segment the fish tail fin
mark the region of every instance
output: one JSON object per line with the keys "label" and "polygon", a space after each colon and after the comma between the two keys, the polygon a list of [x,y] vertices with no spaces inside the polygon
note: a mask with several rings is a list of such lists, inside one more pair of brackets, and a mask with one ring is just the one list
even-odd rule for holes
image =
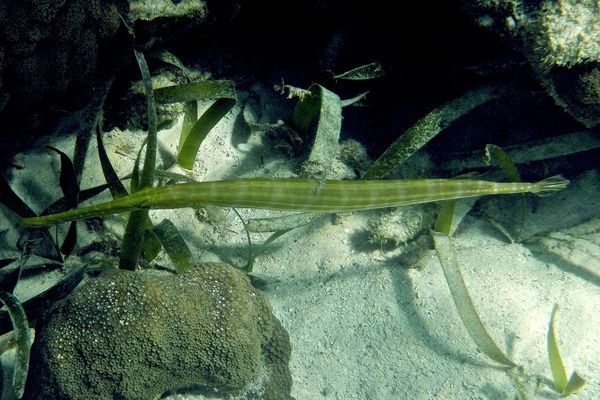
{"label": "fish tail fin", "polygon": [[531,192],[541,197],[550,195],[558,191],[565,189],[569,185],[569,181],[560,175],[557,175],[544,179],[534,184],[533,189]]}

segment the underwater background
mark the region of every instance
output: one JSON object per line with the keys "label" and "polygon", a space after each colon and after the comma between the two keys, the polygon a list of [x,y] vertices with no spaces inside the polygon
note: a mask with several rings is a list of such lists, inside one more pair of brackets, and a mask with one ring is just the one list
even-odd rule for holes
{"label": "underwater background", "polygon": [[[33,398],[306,399],[474,399],[595,398],[600,396],[600,197],[599,149],[600,11],[596,2],[457,1],[393,6],[384,2],[354,4],[347,1],[280,2],[135,0],[6,2],[0,5],[0,120],[2,124],[1,241],[0,298],[12,312],[1,315],[4,380],[2,399]],[[256,178],[282,178],[264,191],[301,205],[322,192],[326,180],[416,179],[424,194],[414,205],[290,217],[270,200],[248,207]],[[158,211],[152,194],[129,213],[110,213],[45,228],[26,227],[29,218],[103,203],[156,186],[241,179],[250,183],[231,195],[245,199],[232,209],[217,190],[205,202],[184,193]],[[557,175],[571,182],[548,196],[510,194],[457,199],[452,211],[430,196],[428,179],[540,182]],[[285,194],[286,178],[312,178],[315,191],[292,198]],[[20,303],[29,321],[17,318]]]}

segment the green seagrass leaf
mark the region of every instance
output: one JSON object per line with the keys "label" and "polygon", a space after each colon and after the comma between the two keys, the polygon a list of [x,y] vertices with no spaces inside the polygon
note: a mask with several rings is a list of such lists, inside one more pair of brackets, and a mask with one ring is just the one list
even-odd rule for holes
{"label": "green seagrass leaf", "polygon": [[231,81],[223,80],[217,81],[200,81],[179,85],[169,86],[155,89],[156,102],[163,104],[204,100],[223,98],[236,99],[235,84]]}
{"label": "green seagrass leaf", "polygon": [[144,230],[148,220],[148,210],[142,210],[140,211],[132,211],[129,216],[120,252],[119,268],[122,269],[134,271],[137,266],[139,258],[144,237]]}
{"label": "green seagrass leaf", "polygon": [[443,233],[449,236],[451,236],[452,225],[453,221],[456,202],[455,200],[449,200],[444,202],[440,211],[434,230],[437,232]]}
{"label": "green seagrass leaf", "polygon": [[[41,293],[23,302],[22,305],[27,315],[31,321],[35,320],[41,315],[43,311],[48,309],[51,305],[64,298],[83,280],[85,268],[81,267],[71,272],[53,286]],[[10,315],[4,310],[0,310],[0,335],[4,334],[10,331],[11,327],[9,323]]]}
{"label": "green seagrass leaf", "polygon": [[131,176],[130,189],[131,193],[134,193],[141,189],[140,184],[141,175],[140,166],[140,162],[143,150],[147,142],[147,138],[143,140],[143,141],[138,151],[135,159],[133,168]]}
{"label": "green seagrass leaf", "polygon": [[67,233],[60,247],[60,251],[66,259],[69,255],[70,256],[75,247],[77,240],[77,221],[72,221],[69,226]]}
{"label": "green seagrass leaf", "polygon": [[583,387],[586,383],[586,381],[578,374],[574,371],[570,377],[566,387],[564,391],[561,395],[561,397],[567,397],[574,393]]}
{"label": "green seagrass leaf", "polygon": [[295,214],[266,218],[251,219],[246,222],[246,229],[250,232],[256,233],[263,232],[273,232],[303,226],[323,218],[329,214],[307,213],[302,213],[298,214]]}
{"label": "green seagrass leaf", "polygon": [[362,179],[377,179],[381,178],[421,148],[443,130],[459,118],[479,105],[506,94],[510,88],[502,87],[484,87],[472,91],[435,109],[418,121],[398,138],[373,164],[363,175]]}
{"label": "green seagrass leaf", "polygon": [[160,240],[156,234],[151,228],[147,227],[144,232],[144,238],[142,244],[141,251],[144,257],[148,261],[153,261],[159,254],[163,247]]}
{"label": "green seagrass leaf", "polygon": [[[13,293],[14,288],[18,282],[20,276],[21,268],[21,264],[13,262],[18,259],[14,258],[0,260],[0,291],[8,292],[9,293]],[[6,266],[15,263],[10,268]]]}
{"label": "green seagrass leaf", "polygon": [[[196,155],[201,144],[211,130],[237,102],[234,82],[225,80],[219,81],[200,81],[155,89],[156,100],[160,103],[167,103],[184,102],[184,119],[179,144],[178,162],[183,168],[192,169]],[[198,120],[197,115],[197,100],[217,99],[211,106]]]}
{"label": "green seagrass leaf", "polygon": [[498,347],[487,331],[480,318],[469,294],[460,270],[457,256],[452,246],[450,237],[444,233],[432,231],[432,236],[435,248],[437,253],[449,288],[460,317],[469,334],[481,351],[494,361],[504,365],[513,367],[517,365],[507,357]]}
{"label": "green seagrass leaf", "polygon": [[334,79],[359,80],[366,80],[378,78],[384,76],[386,73],[380,62],[374,62],[369,64],[363,65],[338,75],[334,75]]}
{"label": "green seagrass leaf", "polygon": [[287,228],[289,229],[284,229],[274,232],[255,250],[253,249],[249,234],[247,233],[250,232],[246,229],[249,244],[248,259],[248,263],[245,269],[246,273],[250,273],[253,271],[253,267],[255,259],[266,250],[267,246],[275,240],[295,228]]}
{"label": "green seagrass leaf", "polygon": [[313,84],[301,97],[293,112],[291,121],[293,126],[304,139],[309,135],[309,133],[311,126],[321,107],[322,100],[320,96],[321,86],[317,84]]}
{"label": "green seagrass leaf", "polygon": [[507,153],[503,149],[496,145],[492,144],[487,144],[485,148],[485,162],[489,165],[492,160],[496,162],[504,171],[512,182],[522,182],[521,178],[517,168],[515,164]]}
{"label": "green seagrass leaf", "polygon": [[185,241],[176,227],[170,220],[165,219],[158,224],[153,226],[152,230],[157,236],[172,262],[174,263],[178,274],[182,273],[191,267],[191,252]]}
{"label": "green seagrass leaf", "polygon": [[113,198],[119,198],[128,195],[128,193],[117,174],[112,165],[107,154],[102,137],[102,133],[99,124],[96,131],[97,145],[98,153],[102,170],[107,183],[110,184],[109,189]]}
{"label": "green seagrass leaf", "polygon": [[49,149],[59,154],[61,162],[59,182],[62,191],[65,197],[69,209],[77,207],[78,202],[78,196],[80,190],[76,173],[73,164],[68,156],[60,150],[51,146],[45,146]]}
{"label": "green seagrass leaf", "polygon": [[4,305],[8,311],[14,328],[16,345],[16,353],[15,368],[13,374],[12,386],[17,399],[21,399],[24,393],[26,380],[29,368],[30,350],[32,343],[32,339],[26,314],[21,304],[15,296],[7,292],[0,291],[0,300]]}
{"label": "green seagrass leaf", "polygon": [[183,144],[179,149],[178,162],[183,168],[192,169],[198,151],[202,143],[210,131],[229,111],[236,103],[236,98],[219,98],[206,110],[190,130]]}
{"label": "green seagrass leaf", "polygon": [[0,174],[0,202],[6,207],[21,217],[32,217],[36,216],[36,213],[14,192],[5,178],[4,175]]}
{"label": "green seagrass leaf", "polygon": [[[512,182],[522,182],[519,171],[511,158],[503,149],[496,145],[491,144],[487,144],[485,150],[485,162],[489,165],[493,159],[507,175]],[[521,192],[520,197],[521,197],[522,209],[521,222],[517,232],[516,239],[513,240],[512,236],[505,227],[500,227],[496,221],[492,222],[511,242],[519,242],[526,223],[527,205],[525,194]]]}
{"label": "green seagrass leaf", "polygon": [[[61,188],[64,195],[64,201],[65,209],[72,209],[76,208],[79,202],[80,188],[78,182],[78,177],[72,162],[68,156],[63,152],[51,146],[45,146],[58,154],[59,154],[61,160],[60,175],[59,179]],[[60,251],[66,258],[70,255],[74,249],[77,241],[77,234],[76,221],[71,222],[62,244],[60,246]]]}
{"label": "green seagrass leaf", "polygon": [[188,79],[191,75],[190,71],[183,64],[175,55],[165,50],[164,50],[159,53],[154,55],[159,59],[166,63],[170,64],[180,69]]}
{"label": "green seagrass leaf", "polygon": [[[146,140],[146,151],[143,168],[139,177],[139,183],[135,184],[134,178],[136,174],[138,160],[136,160],[136,167],[132,176],[131,191],[133,193],[135,189],[149,188],[153,185],[158,143],[157,142],[157,117],[155,100],[150,73],[147,63],[144,56],[141,52],[134,51],[135,56],[141,73],[146,95],[148,120],[148,132]],[[148,211],[145,210],[131,212],[126,226],[122,244],[119,262],[119,268],[127,270],[135,270],[137,265],[144,236],[144,231],[148,218]]]}
{"label": "green seagrass leaf", "polygon": [[251,272],[255,258],[257,257],[265,251],[268,245],[278,238],[282,236],[295,228],[288,228],[286,229],[278,230],[270,235],[252,254],[252,259],[247,268],[247,272]]}
{"label": "green seagrass leaf", "polygon": [[292,116],[293,125],[298,129],[302,136],[306,137],[310,135],[310,129],[316,117],[316,124],[315,139],[308,160],[303,164],[302,176],[323,180],[326,178],[338,147],[342,116],[342,104],[339,96],[320,85],[314,84],[309,89],[310,95],[303,96],[296,106]]}
{"label": "green seagrass leaf", "polygon": [[198,108],[197,101],[189,101],[184,103],[184,116],[182,124],[182,128],[179,143],[179,148],[181,149],[186,141],[188,136],[195,124],[198,119]]}
{"label": "green seagrass leaf", "polygon": [[356,103],[357,103],[366,97],[369,92],[368,91],[358,94],[352,98],[343,100],[341,102],[342,107],[345,107],[350,106]]}
{"label": "green seagrass leaf", "polygon": [[[90,199],[107,189],[110,188],[113,183],[109,184],[105,184],[98,186],[86,189],[81,190],[78,197],[80,202],[82,202]],[[42,211],[40,215],[46,215],[54,213],[63,211],[69,209],[67,200],[64,196],[57,200]]]}
{"label": "green seagrass leaf", "polygon": [[141,172],[139,184],[139,189],[150,187],[153,185],[157,151],[158,146],[157,141],[158,121],[156,109],[156,100],[152,85],[151,77],[148,66],[143,53],[134,51],[142,77],[146,95],[147,105],[148,128],[148,132],[146,140],[146,150],[143,168]]}
{"label": "green seagrass leaf", "polygon": [[555,326],[555,321],[559,306],[555,305],[552,314],[548,329],[547,339],[548,355],[554,382],[555,389],[562,397],[566,397],[572,394],[584,386],[586,382],[577,372],[573,372],[567,381],[567,375],[558,346],[558,341],[556,337]]}
{"label": "green seagrass leaf", "polygon": [[548,329],[547,342],[548,340],[548,354],[555,387],[555,389],[558,393],[562,393],[565,389],[568,381],[567,376],[559,350],[554,327],[555,319],[558,309],[558,305],[555,305],[552,314]]}

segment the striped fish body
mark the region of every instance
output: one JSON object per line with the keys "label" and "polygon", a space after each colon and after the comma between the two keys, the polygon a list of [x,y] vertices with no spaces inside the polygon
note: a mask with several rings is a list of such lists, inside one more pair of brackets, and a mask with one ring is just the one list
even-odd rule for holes
{"label": "striped fish body", "polygon": [[267,209],[285,211],[320,212],[346,212],[400,206],[487,195],[534,192],[538,191],[537,183],[500,183],[484,181],[435,179],[413,180],[320,181],[304,179],[240,179],[231,180],[173,185],[149,189],[135,194],[130,197],[145,208],[170,208],[189,207],[192,201],[197,208],[208,204],[230,207]]}
{"label": "striped fish body", "polygon": [[568,181],[560,176],[555,176],[536,183],[502,183],[462,179],[377,180],[339,181],[323,181],[289,178],[241,179],[206,182],[185,183],[145,189],[128,196],[96,205],[53,215],[22,219],[21,226],[34,226],[54,224],[77,219],[143,209],[167,209],[213,205],[229,207],[270,209],[274,210],[329,213],[355,211],[400,206],[487,195],[523,193],[529,192],[541,195],[549,194],[567,187]]}

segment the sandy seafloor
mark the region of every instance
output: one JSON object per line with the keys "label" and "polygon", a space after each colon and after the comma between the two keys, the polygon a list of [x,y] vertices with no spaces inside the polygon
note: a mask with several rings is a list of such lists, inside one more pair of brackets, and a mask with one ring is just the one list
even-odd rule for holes
{"label": "sandy seafloor", "polygon": [[[380,246],[368,242],[367,221],[376,212],[360,212],[329,218],[294,230],[276,240],[256,260],[253,273],[269,282],[265,289],[276,315],[290,334],[292,346],[291,372],[293,377],[292,395],[298,400],[335,399],[514,399],[517,392],[507,370],[480,353],[459,319],[435,251],[427,245],[420,260],[410,266],[403,261],[402,246]],[[561,305],[555,325],[568,374],[575,369],[588,383],[573,399],[600,399],[600,172],[597,166],[572,179],[572,185],[565,191],[540,199],[527,219],[526,237],[551,230],[553,237],[512,244],[486,219],[470,213],[464,218],[452,238],[468,288],[482,320],[501,349],[525,369],[529,398],[559,398],[549,386],[541,385],[536,393],[537,379],[552,380],[547,354],[546,336],[553,305]],[[292,176],[298,169],[298,161],[273,148],[261,131],[238,136],[240,106],[236,106],[217,126],[203,144],[192,175],[197,181],[256,176]],[[240,221],[230,209],[211,210],[208,217],[212,222],[201,222],[193,209],[151,212],[155,223],[168,216],[180,230],[194,253],[194,261],[224,261],[239,266],[244,266],[248,243]],[[36,150],[15,159],[25,169],[13,172],[12,185],[37,212],[61,195],[58,186],[58,157],[48,150]],[[114,130],[105,134],[106,150],[120,175],[130,173],[133,160],[145,133]],[[103,183],[95,148],[91,146],[81,186],[88,187]],[[520,198],[510,195],[492,203],[507,220],[520,213]],[[178,126],[158,134],[165,154],[175,154]],[[107,217],[108,236],[122,234],[123,216]],[[105,239],[89,235],[81,228],[79,246]],[[51,144],[71,155],[73,140],[66,139]],[[91,259],[71,256],[62,272]],[[244,218],[255,218],[271,214],[256,210],[240,210]],[[22,282],[16,291],[26,297],[36,282]],[[60,271],[39,280],[42,286],[50,285]],[[255,244],[260,244],[269,234],[251,234]],[[282,116],[264,114],[261,122],[273,122]],[[185,393],[172,395],[173,399],[203,398]],[[12,226],[13,220],[3,217],[2,229]],[[157,263],[169,265],[168,259],[162,254]],[[15,240],[16,232],[10,231],[6,241]],[[106,193],[92,201],[109,198]]]}

